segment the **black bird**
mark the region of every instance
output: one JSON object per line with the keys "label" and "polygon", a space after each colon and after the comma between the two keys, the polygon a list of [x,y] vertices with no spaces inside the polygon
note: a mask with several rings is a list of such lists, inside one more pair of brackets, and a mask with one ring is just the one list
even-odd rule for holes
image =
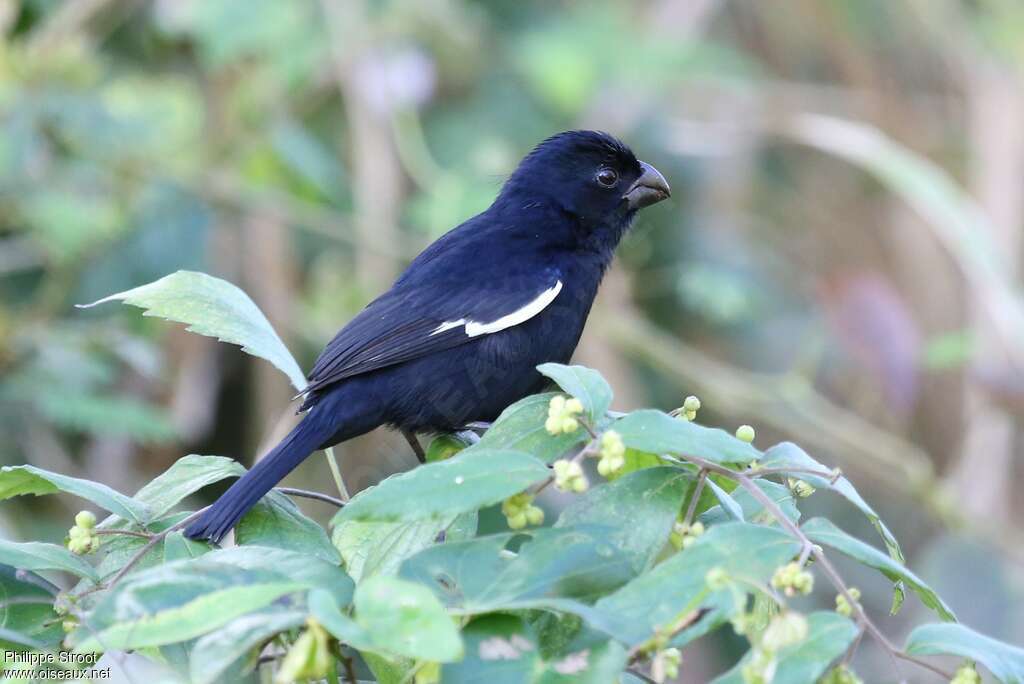
{"label": "black bird", "polygon": [[348,440],[385,424],[409,434],[420,432],[451,432],[475,421],[493,420],[506,406],[544,387],[544,380],[535,367],[543,362],[568,362],[576,347],[601,280],[616,247],[638,210],[670,196],[666,179],[653,166],[637,160],[629,148],[609,134],[571,130],[544,140],[522,160],[489,208],[444,235],[417,256],[393,285],[345,326],[324,349],[311,372],[301,408],[305,417],[286,437],[185,530],[189,538],[219,541],[262,496],[314,451]]}

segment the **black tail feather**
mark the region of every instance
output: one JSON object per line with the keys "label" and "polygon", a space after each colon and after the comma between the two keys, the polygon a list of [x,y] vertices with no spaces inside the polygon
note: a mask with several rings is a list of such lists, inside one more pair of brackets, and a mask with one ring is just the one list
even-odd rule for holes
{"label": "black tail feather", "polygon": [[217,543],[232,529],[245,513],[290,472],[330,437],[322,422],[315,420],[313,415],[308,415],[269,453],[248,472],[239,479],[211,506],[195,521],[188,526],[183,534],[189,538],[199,540],[203,538]]}

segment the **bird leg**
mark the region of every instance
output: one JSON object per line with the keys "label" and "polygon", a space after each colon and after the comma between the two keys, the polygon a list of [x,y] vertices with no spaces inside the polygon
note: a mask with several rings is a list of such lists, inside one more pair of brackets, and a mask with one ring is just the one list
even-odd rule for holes
{"label": "bird leg", "polygon": [[403,429],[402,428],[401,433],[415,454],[419,462],[422,464],[426,462],[426,458],[424,450],[413,432]]}

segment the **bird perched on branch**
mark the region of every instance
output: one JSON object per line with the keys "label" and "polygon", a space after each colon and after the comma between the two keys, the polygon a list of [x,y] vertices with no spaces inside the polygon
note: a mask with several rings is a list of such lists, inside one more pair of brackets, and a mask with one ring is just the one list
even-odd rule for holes
{"label": "bird perched on branch", "polygon": [[417,256],[393,285],[345,326],[324,349],[311,372],[301,408],[305,417],[288,435],[185,530],[189,538],[219,541],[262,496],[314,451],[342,442],[386,424],[406,433],[455,431],[474,421],[492,421],[506,406],[544,387],[544,380],[535,367],[546,362],[568,362],[576,347],[601,280],[620,241],[638,210],[670,196],[669,184],[655,168],[637,159],[627,146],[605,133],[571,130],[544,140],[521,161],[488,209],[445,234]]}

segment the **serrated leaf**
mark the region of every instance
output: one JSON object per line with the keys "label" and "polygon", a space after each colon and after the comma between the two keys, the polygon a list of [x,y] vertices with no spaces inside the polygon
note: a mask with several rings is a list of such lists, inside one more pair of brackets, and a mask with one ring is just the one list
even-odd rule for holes
{"label": "serrated leaf", "polygon": [[234,529],[235,541],[240,546],[254,545],[289,550],[318,558],[335,565],[341,564],[341,558],[322,527],[301,512],[297,505],[281,492],[272,491],[265,496],[244,515]]}
{"label": "serrated leaf", "polygon": [[591,622],[628,645],[634,645],[651,637],[658,628],[668,624],[683,612],[697,607],[694,603],[711,607],[724,608],[731,607],[732,598],[727,589],[703,600],[699,598],[707,591],[705,577],[710,569],[720,567],[730,575],[758,585],[766,582],[778,566],[791,559],[799,550],[799,543],[789,535],[775,528],[735,522],[713,526],[690,547],[668,558],[594,605],[595,610],[603,618],[599,623]]}
{"label": "serrated leaf", "polygon": [[912,589],[926,606],[932,609],[945,620],[956,621],[955,615],[940,597],[929,586],[906,567],[881,551],[856,538],[849,535],[825,518],[814,518],[802,524],[802,530],[812,541],[835,549],[861,563],[878,570],[894,582],[903,582]]}
{"label": "serrated leaf", "polygon": [[619,433],[627,447],[654,454],[670,454],[699,457],[719,464],[747,464],[761,457],[761,453],[749,444],[720,429],[704,427],[693,422],[673,417],[661,411],[647,409],[633,412],[613,423],[612,428]]}
{"label": "serrated leaf", "polygon": [[[199,638],[192,647],[189,659],[190,681],[194,684],[211,684],[223,680],[222,675],[237,674],[242,670],[248,653],[280,633],[300,626],[305,621],[305,612],[296,610],[269,608],[236,618],[216,631]],[[251,666],[255,665],[256,659],[252,658]]]}
{"label": "serrated leaf", "polygon": [[[607,538],[624,558],[629,559],[636,574],[648,569],[665,545],[687,492],[694,486],[690,476],[676,468],[660,467],[637,471],[611,482],[594,487],[583,495],[574,498],[561,514],[555,524],[555,528],[567,528],[576,525],[592,525],[607,526],[611,532]],[[622,522],[627,520],[632,521],[627,526]]]}
{"label": "serrated leaf", "polygon": [[345,520],[364,520],[393,521],[445,517],[473,511],[499,502],[549,477],[549,470],[542,462],[530,455],[519,451],[480,448],[476,445],[447,460],[422,465],[411,471],[389,477],[376,486],[359,493],[334,517],[333,524],[338,524]]}
{"label": "serrated leaf", "polygon": [[133,498],[149,508],[153,518],[163,515],[188,496],[208,485],[230,477],[240,476],[245,473],[245,467],[232,459],[220,456],[188,455],[181,458],[137,492]]}
{"label": "serrated leaf", "polygon": [[30,465],[0,467],[0,500],[26,494],[41,495],[56,493],[62,491],[85,499],[114,514],[142,525],[152,518],[152,513],[147,506],[124,495],[103,484],[50,472]]}
{"label": "serrated leaf", "polygon": [[589,437],[585,430],[580,429],[572,433],[565,433],[555,436],[547,432],[545,426],[550,401],[557,393],[544,393],[527,397],[506,408],[482,437],[480,441],[474,448],[487,449],[508,449],[528,453],[548,463],[552,462],[565,454],[571,449],[587,441]]}
{"label": "serrated leaf", "polygon": [[306,386],[306,379],[299,366],[261,311],[240,288],[224,280],[200,272],[178,271],[158,280],[126,291],[114,294],[82,307],[86,308],[117,300],[145,309],[144,315],[161,317],[188,325],[189,331],[241,346],[243,351],[266,360],[285,373],[298,391]]}
{"label": "serrated leaf", "polygon": [[395,574],[403,561],[421,550],[434,544],[440,533],[450,526],[455,518],[438,518],[414,521],[386,522],[343,520],[336,525],[332,533],[332,542],[341,555],[347,572],[356,581],[374,574]]}
{"label": "serrated leaf", "polygon": [[46,543],[34,542],[16,542],[0,539],[0,562],[21,570],[60,570],[97,582],[99,578],[93,567],[84,560],[64,547]]}
{"label": "serrated leaf", "polygon": [[[846,651],[857,635],[857,628],[852,621],[833,612],[821,611],[807,615],[808,635],[802,642],[784,647],[776,654],[777,662],[775,674],[771,680],[772,684],[803,684],[817,681],[828,670],[832,663]],[[752,657],[749,651],[730,671],[713,680],[713,684],[742,684],[746,681],[742,675],[742,668]]]}
{"label": "serrated leaf", "polygon": [[597,371],[578,365],[566,365],[554,363],[545,363],[536,367],[539,372],[555,381],[564,391],[581,402],[590,421],[594,424],[602,419],[610,406],[613,396],[612,389],[605,379]]}
{"label": "serrated leaf", "polygon": [[997,640],[979,633],[961,624],[942,623],[921,625],[914,629],[908,637],[905,649],[909,655],[953,655],[971,659],[981,663],[1003,684],[1024,684],[1024,649]]}

